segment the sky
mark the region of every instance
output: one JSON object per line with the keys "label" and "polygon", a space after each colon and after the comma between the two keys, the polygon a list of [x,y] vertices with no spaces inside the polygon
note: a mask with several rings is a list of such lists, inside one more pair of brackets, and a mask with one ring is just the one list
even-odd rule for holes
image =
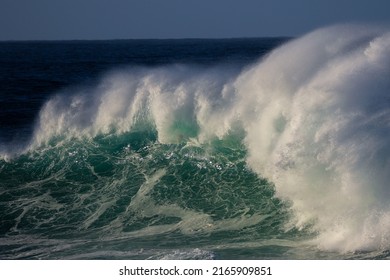
{"label": "sky", "polygon": [[339,23],[372,23],[390,26],[390,0],[16,0],[15,0],[0,0],[0,40],[33,40],[116,39],[163,38],[216,38],[298,36],[317,28]]}

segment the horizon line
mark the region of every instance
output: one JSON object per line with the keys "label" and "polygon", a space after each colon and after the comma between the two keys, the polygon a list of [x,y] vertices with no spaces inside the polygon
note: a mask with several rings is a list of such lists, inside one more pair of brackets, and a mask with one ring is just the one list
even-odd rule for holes
{"label": "horizon line", "polygon": [[295,38],[295,36],[289,36],[253,36],[231,37],[193,37],[171,38],[123,38],[101,39],[6,39],[4,40],[0,39],[0,43],[15,42],[53,42],[76,41],[135,41],[140,40],[138,41],[144,40],[146,41],[171,40],[222,40],[248,39],[273,39],[271,38],[278,39],[282,39]]}

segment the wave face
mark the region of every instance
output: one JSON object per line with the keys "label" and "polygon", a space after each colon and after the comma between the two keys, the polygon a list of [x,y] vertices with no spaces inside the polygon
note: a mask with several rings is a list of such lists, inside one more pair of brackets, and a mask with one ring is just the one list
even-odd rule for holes
{"label": "wave face", "polygon": [[[135,67],[110,72],[95,86],[63,91],[49,99],[41,109],[30,143],[22,149],[3,148],[0,166],[2,185],[2,207],[7,213],[2,228],[6,237],[0,246],[21,246],[18,257],[75,257],[98,258],[102,257],[161,258],[213,258],[216,251],[223,258],[228,250],[248,250],[247,258],[284,258],[321,257],[321,251],[329,252],[328,257],[354,257],[355,252],[375,252],[374,257],[390,249],[390,161],[390,33],[385,29],[364,26],[344,25],[321,29],[286,43],[242,71],[233,66],[221,65],[208,67],[180,64],[145,68]],[[57,255],[47,255],[46,249],[65,240],[64,235],[73,237],[73,242],[67,241],[73,256],[65,255],[61,249]],[[34,235],[42,251],[24,249],[27,245],[14,236]],[[86,249],[86,242],[95,247],[98,239],[108,245],[101,251]],[[118,248],[130,245],[132,250],[118,252]],[[188,238],[192,243],[192,248],[187,247]]]}

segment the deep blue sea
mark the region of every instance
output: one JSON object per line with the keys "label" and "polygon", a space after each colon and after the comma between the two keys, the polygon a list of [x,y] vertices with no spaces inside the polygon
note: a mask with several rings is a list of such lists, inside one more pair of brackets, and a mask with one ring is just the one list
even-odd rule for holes
{"label": "deep blue sea", "polygon": [[0,259],[389,259],[390,254],[390,34],[388,30],[369,26],[345,25],[319,29],[300,38],[194,39],[164,40],[60,41],[0,42]]}

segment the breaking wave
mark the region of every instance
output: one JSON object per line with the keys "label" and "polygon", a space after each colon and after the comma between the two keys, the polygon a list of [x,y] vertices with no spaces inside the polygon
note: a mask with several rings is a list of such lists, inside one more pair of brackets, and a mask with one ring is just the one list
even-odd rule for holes
{"label": "breaking wave", "polygon": [[[245,161],[253,171],[274,184],[276,196],[289,203],[293,215],[284,229],[310,227],[316,236],[311,241],[322,249],[345,252],[371,250],[385,250],[390,248],[390,43],[390,31],[381,28],[351,25],[343,25],[320,29],[285,44],[239,73],[237,69],[221,66],[210,69],[188,65],[173,65],[155,68],[122,69],[106,75],[96,87],[61,92],[47,101],[41,111],[30,143],[23,153],[44,149],[49,145],[60,145],[76,139],[92,140],[103,135],[120,135],[136,131],[152,131],[156,133],[156,142],[163,144],[180,144],[198,146],[232,137],[238,140],[246,150]],[[253,216],[256,224],[263,219]],[[159,205],[161,212],[170,210]],[[130,202],[136,205],[138,195]]]}

